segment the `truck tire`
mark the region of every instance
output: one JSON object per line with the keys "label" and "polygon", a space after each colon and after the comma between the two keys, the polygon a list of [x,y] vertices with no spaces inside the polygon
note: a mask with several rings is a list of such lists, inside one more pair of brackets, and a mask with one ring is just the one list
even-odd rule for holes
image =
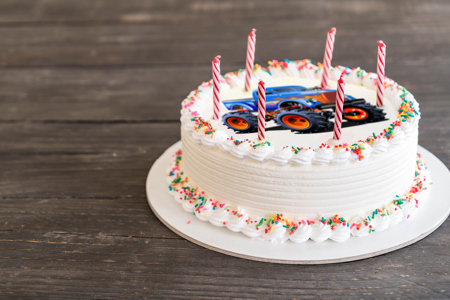
{"label": "truck tire", "polygon": [[275,118],[275,122],[283,127],[292,131],[292,132],[307,133],[321,132],[329,129],[333,127],[333,122],[328,121],[328,118],[321,113],[310,110],[294,109],[280,111]]}
{"label": "truck tire", "polygon": [[223,124],[236,132],[245,133],[255,132],[258,131],[258,123],[257,116],[248,111],[244,111],[240,112],[231,112],[227,113],[222,116]]}
{"label": "truck tire", "polygon": [[385,114],[382,109],[378,108],[370,103],[366,103],[362,104],[355,104],[347,106],[344,106],[343,111],[343,119],[344,119],[350,122],[358,124],[362,124],[380,121],[385,120]]}

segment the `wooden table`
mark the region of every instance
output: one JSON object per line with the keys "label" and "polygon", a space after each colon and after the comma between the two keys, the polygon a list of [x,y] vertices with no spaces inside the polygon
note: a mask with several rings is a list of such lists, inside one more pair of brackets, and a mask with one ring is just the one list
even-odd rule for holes
{"label": "wooden table", "polygon": [[253,27],[258,29],[256,62],[265,65],[269,59],[295,59],[310,58],[313,62],[322,61],[327,29],[337,26],[337,33],[333,63],[376,71],[376,40],[383,39],[387,45],[387,74],[411,91],[421,103],[420,143],[450,166],[450,83],[450,3],[446,1],[284,1],[206,1],[79,0],[75,1],[45,0],[3,0],[0,4],[0,185],[0,298],[123,298],[144,297],[167,298],[347,298],[450,298],[449,256],[450,232],[449,221],[422,241],[398,251],[363,261],[330,265],[306,266],[268,264],[238,259],[207,250],[181,238],[165,227],[148,208],[145,192],[146,175],[153,162],[167,147],[179,140],[179,117],[180,101],[201,82],[211,79],[211,59],[221,53],[223,73],[244,67],[247,35]]}

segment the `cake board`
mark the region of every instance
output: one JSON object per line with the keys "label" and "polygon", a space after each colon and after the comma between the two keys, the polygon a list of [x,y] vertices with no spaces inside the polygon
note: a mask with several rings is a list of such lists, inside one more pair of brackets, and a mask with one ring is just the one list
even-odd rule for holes
{"label": "cake board", "polygon": [[264,241],[253,240],[241,233],[233,232],[224,227],[218,227],[198,219],[192,214],[185,211],[173,198],[168,192],[168,185],[166,181],[166,172],[174,153],[181,148],[181,140],[167,149],[155,162],[151,168],[147,178],[146,186],[147,196],[150,207],[163,224],[182,237],[205,248],[236,257],[265,262],[292,264],[324,264],[346,262],[369,258],[403,248],[425,238],[441,225],[447,218],[450,212],[450,185],[450,171],[435,155],[419,145],[418,150],[430,170],[433,183],[428,199],[410,219],[404,220],[382,232],[377,232],[364,237],[352,237],[341,243],[330,240],[318,243],[310,240],[303,243],[297,244],[290,241],[280,244],[274,244]]}

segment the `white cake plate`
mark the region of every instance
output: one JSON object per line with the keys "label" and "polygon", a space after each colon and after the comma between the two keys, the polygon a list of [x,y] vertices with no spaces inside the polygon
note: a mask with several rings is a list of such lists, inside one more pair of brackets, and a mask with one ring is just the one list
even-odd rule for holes
{"label": "white cake plate", "polygon": [[310,240],[304,243],[297,244],[290,241],[280,244],[272,244],[268,242],[253,240],[241,233],[235,233],[224,227],[220,228],[198,219],[192,214],[185,211],[173,198],[168,192],[168,185],[166,181],[166,172],[174,153],[181,148],[181,140],[164,152],[153,165],[148,176],[146,186],[149,205],[157,217],[170,229],[179,235],[196,244],[215,251],[229,255],[252,260],[276,263],[297,264],[323,264],[345,262],[369,258],[396,250],[415,243],[430,234],[444,222],[450,213],[450,173],[446,166],[432,153],[420,146],[418,150],[431,172],[431,177],[433,184],[429,198],[410,219],[404,220],[398,224],[390,227],[386,230],[363,237],[350,237],[347,241],[340,243],[329,240],[319,243]]}

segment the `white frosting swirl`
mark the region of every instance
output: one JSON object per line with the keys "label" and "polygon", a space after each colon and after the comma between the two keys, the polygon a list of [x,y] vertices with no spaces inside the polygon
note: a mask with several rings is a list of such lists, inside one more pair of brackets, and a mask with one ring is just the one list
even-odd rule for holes
{"label": "white frosting swirl", "polygon": [[255,70],[253,74],[254,78],[258,80],[267,80],[271,78],[271,75],[267,72],[265,71],[260,67]]}
{"label": "white frosting swirl", "polygon": [[205,134],[202,138],[201,140],[203,145],[210,148],[215,148],[217,145],[226,141],[227,137],[226,133],[222,131],[217,131],[212,134]]}
{"label": "white frosting swirl", "polygon": [[[366,216],[357,216],[350,221],[351,227],[351,234],[358,237],[367,236],[372,228],[370,227],[371,225],[370,221],[368,221]],[[353,227],[353,224],[357,224],[355,225]]]}
{"label": "white frosting swirl", "polygon": [[325,222],[319,222],[319,221],[312,225],[312,232],[311,239],[316,242],[321,242],[331,237],[331,230],[330,225]]}
{"label": "white frosting swirl", "polygon": [[305,221],[305,223],[299,222],[298,227],[294,230],[292,234],[289,235],[289,239],[293,242],[298,243],[302,243],[306,241],[311,237],[312,231],[312,226],[307,224]]}
{"label": "white frosting swirl", "polygon": [[282,222],[278,222],[270,225],[270,229],[268,225],[268,232],[262,236],[264,239],[272,243],[282,243],[286,241],[289,237],[283,223]]}
{"label": "white frosting swirl", "polygon": [[327,146],[321,146],[318,148],[314,150],[315,154],[313,161],[314,163],[318,165],[322,165],[329,164],[332,159],[333,159],[334,153],[331,146],[329,145],[325,145]]}
{"label": "white frosting swirl", "polygon": [[368,72],[370,73],[366,73],[362,80],[363,85],[368,88],[374,90],[376,89],[377,75],[376,73],[372,73]]}
{"label": "white frosting swirl", "polygon": [[409,200],[404,200],[404,203],[401,205],[403,214],[403,219],[408,219],[417,211],[416,206],[415,199],[411,199],[408,201]]}
{"label": "white frosting swirl", "polygon": [[283,149],[277,152],[274,152],[266,159],[268,162],[272,162],[279,165],[286,165],[290,164],[290,160],[294,153],[289,147],[284,147]]}
{"label": "white frosting swirl", "polygon": [[406,122],[402,122],[402,126],[401,126],[405,136],[405,140],[406,139],[412,138],[415,131],[413,125],[410,123]]}
{"label": "white frosting swirl", "polygon": [[350,159],[353,160],[357,161],[361,161],[369,158],[371,153],[371,147],[368,143],[364,142],[360,142],[356,144],[356,147],[359,147],[359,151],[361,151],[361,153],[357,154],[353,152],[351,155]]}
{"label": "white frosting swirl", "polygon": [[372,223],[374,227],[377,231],[383,231],[388,228],[391,221],[391,219],[387,214],[385,210],[380,211],[382,212],[377,211],[379,212],[373,216],[375,217],[372,218]]}
{"label": "white frosting swirl", "polygon": [[202,142],[202,138],[203,138],[205,134],[203,129],[201,128],[199,129],[194,131],[192,134],[193,139],[196,143],[201,144]]}
{"label": "white frosting swirl", "polygon": [[350,157],[352,153],[348,147],[340,147],[342,148],[338,148],[335,152],[333,158],[331,162],[333,164],[345,164],[349,162],[350,158]]}
{"label": "white frosting swirl", "polygon": [[242,233],[251,238],[256,238],[260,236],[264,232],[262,228],[264,226],[259,226],[257,227],[256,225],[260,224],[262,218],[260,217],[254,217],[256,218],[251,218],[247,225],[245,225],[242,229]]}
{"label": "white frosting swirl", "polygon": [[300,73],[298,68],[295,62],[289,62],[287,63],[288,67],[284,70],[286,70],[286,73],[293,77],[300,77]]}
{"label": "white frosting swirl", "polygon": [[299,150],[297,154],[294,154],[290,160],[291,163],[302,166],[310,165],[315,154],[313,149],[309,148],[307,148]]}
{"label": "white frosting swirl", "polygon": [[376,137],[371,145],[372,149],[372,154],[377,155],[384,153],[388,150],[389,146],[388,140],[383,136],[379,136],[377,137]]}
{"label": "white frosting swirl", "polygon": [[182,206],[184,210],[191,213],[194,212],[195,208],[195,207],[199,201],[200,200],[193,199],[189,199],[191,200],[186,200],[182,202]]}
{"label": "white frosting swirl", "polygon": [[249,218],[248,214],[246,214],[244,210],[238,207],[236,215],[235,213],[226,224],[227,228],[231,230],[231,231],[238,232],[247,225],[248,218]]}
{"label": "white frosting swirl", "polygon": [[176,188],[171,188],[173,189],[169,191],[170,193],[173,197],[176,202],[182,204],[184,202],[184,198],[185,194],[184,195],[183,190],[180,190]]}
{"label": "white frosting swirl", "polygon": [[341,76],[341,75],[344,70],[347,71],[347,68],[343,66],[337,65],[337,66],[330,68],[330,78],[335,81],[338,81]]}
{"label": "white frosting swirl", "polygon": [[199,219],[203,221],[207,221],[209,217],[212,213],[214,211],[214,207],[211,198],[209,201],[205,201],[205,202],[202,206],[202,203],[199,203],[197,207],[195,209],[195,216]]}
{"label": "white frosting swirl", "polygon": [[230,149],[235,146],[235,141],[230,139],[227,139],[227,140],[221,143],[217,144],[218,148],[222,151],[226,153],[229,153]]}
{"label": "white frosting swirl", "polygon": [[401,145],[405,139],[405,135],[401,128],[397,126],[393,129],[393,133],[392,138],[388,140],[389,142],[390,148],[395,148]]}
{"label": "white frosting swirl", "polygon": [[257,148],[249,147],[247,146],[249,150],[245,152],[245,157],[251,159],[258,161],[263,161],[266,156],[267,156],[274,151],[273,147],[270,145],[266,144],[256,147]]}
{"label": "white frosting swirl", "polygon": [[229,153],[236,157],[237,158],[243,159],[248,151],[251,149],[248,142],[244,142],[236,146],[233,142],[232,146],[229,147]]}
{"label": "white frosting swirl", "polygon": [[345,75],[344,79],[346,83],[349,83],[357,85],[362,85],[362,79],[366,72],[365,72],[358,67],[354,69],[349,71],[349,74]]}
{"label": "white frosting swirl", "polygon": [[390,218],[390,225],[395,225],[402,221],[403,217],[403,213],[401,209],[400,208],[393,205],[390,205],[388,210]]}
{"label": "white frosting swirl", "polygon": [[299,67],[301,77],[310,78],[319,78],[321,77],[317,77],[323,72],[320,72],[320,74],[316,74],[316,72],[318,69],[318,67],[312,64],[308,61],[302,61],[302,62]]}
{"label": "white frosting swirl", "polygon": [[230,215],[231,213],[229,209],[225,209],[225,207],[220,208],[220,206],[216,206],[215,210],[214,211],[209,218],[209,222],[214,225],[218,227],[222,227],[225,226],[231,216]]}
{"label": "white frosting swirl", "polygon": [[342,242],[346,240],[351,237],[351,232],[350,228],[346,225],[344,225],[341,223],[339,224],[334,224],[333,226],[333,230],[331,231],[331,235],[329,238],[337,242]]}
{"label": "white frosting swirl", "polygon": [[[230,85],[231,87],[235,87],[240,85],[244,83],[244,82],[243,78],[238,77],[235,73],[228,73],[226,74],[227,78],[227,81]],[[238,73],[241,74],[243,74],[243,72]]]}

